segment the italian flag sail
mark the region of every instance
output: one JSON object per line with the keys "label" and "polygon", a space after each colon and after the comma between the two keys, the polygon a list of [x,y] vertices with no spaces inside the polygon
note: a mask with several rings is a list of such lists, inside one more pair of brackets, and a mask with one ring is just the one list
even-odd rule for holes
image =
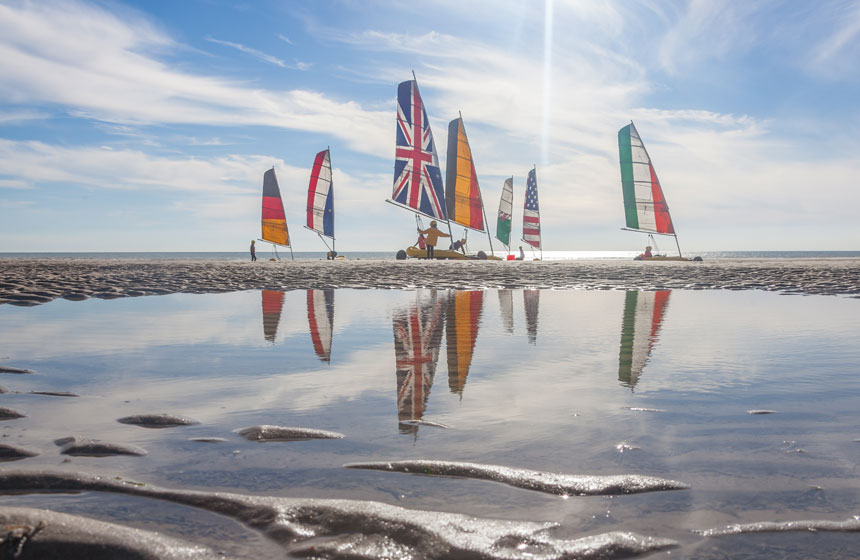
{"label": "italian flag sail", "polygon": [[307,200],[307,229],[317,232],[318,235],[332,238],[332,252],[334,248],[334,201],[330,152],[328,148],[316,154],[310,177]]}
{"label": "italian flag sail", "polygon": [[654,234],[671,235],[677,239],[667,203],[649,155],[633,122],[621,129],[618,134],[619,156],[626,223],[628,229]]}
{"label": "italian flag sail", "polygon": [[664,316],[667,309],[671,290],[660,290],[658,291],[630,291],[626,292],[623,315],[618,379],[623,385],[634,388],[651,354],[654,345],[657,340]]}
{"label": "italian flag sail", "polygon": [[512,223],[513,201],[513,177],[505,180],[503,187],[499,206],[496,231],[496,238],[504,244],[509,251],[510,243],[510,236]]}

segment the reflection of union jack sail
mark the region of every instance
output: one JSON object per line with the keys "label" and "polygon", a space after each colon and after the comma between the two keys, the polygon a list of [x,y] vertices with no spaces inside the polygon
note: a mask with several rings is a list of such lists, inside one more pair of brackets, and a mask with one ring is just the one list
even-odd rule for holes
{"label": "reflection of union jack sail", "polygon": [[284,296],[284,292],[280,291],[266,290],[262,290],[262,307],[264,339],[274,344],[282,311]]}
{"label": "reflection of union jack sail", "polygon": [[446,339],[449,388],[452,393],[462,394],[471,364],[482,312],[483,296],[483,291],[459,291],[452,294],[449,299],[446,320]]}
{"label": "reflection of union jack sail", "polygon": [[431,291],[429,297],[419,292],[416,303],[407,308],[394,311],[393,323],[396,368],[398,417],[401,432],[417,434],[418,425],[403,424],[403,422],[422,420],[437,365],[444,323],[444,303],[442,298],[437,298],[435,291]]}
{"label": "reflection of union jack sail", "polygon": [[390,202],[431,218],[443,221],[448,221],[442,178],[432,133],[426,111],[418,89],[417,80],[412,80],[399,83],[398,90],[396,128],[396,151],[393,192]]}
{"label": "reflection of union jack sail", "polygon": [[279,245],[289,247],[292,255],[292,251],[283,204],[274,168],[265,172],[263,181],[262,214],[261,224],[262,232],[261,240],[272,243],[273,248]]}
{"label": "reflection of union jack sail", "polygon": [[333,329],[334,295],[334,289],[321,290],[309,289],[307,293],[307,311],[310,333],[315,352],[319,359],[326,363],[330,363]]}
{"label": "reflection of union jack sail", "polygon": [[634,388],[650,356],[654,345],[658,338],[661,324],[669,302],[670,290],[659,291],[630,291],[626,292],[623,316],[618,378],[623,385]]}
{"label": "reflection of union jack sail", "polygon": [[538,324],[538,317],[540,293],[539,290],[527,289],[523,292],[527,331],[528,335],[528,339],[530,343],[535,344],[536,340]]}

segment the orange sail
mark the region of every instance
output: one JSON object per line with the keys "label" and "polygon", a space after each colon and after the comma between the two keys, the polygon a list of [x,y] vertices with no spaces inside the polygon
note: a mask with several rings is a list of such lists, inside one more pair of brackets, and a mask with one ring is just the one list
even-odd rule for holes
{"label": "orange sail", "polygon": [[453,120],[449,123],[448,136],[447,165],[445,197],[449,220],[468,228],[482,232],[485,230],[482,200],[472,154],[461,117]]}
{"label": "orange sail", "polygon": [[483,302],[483,291],[458,291],[453,294],[448,303],[448,310],[446,320],[446,335],[449,388],[452,393],[462,394],[471,365],[480,322]]}

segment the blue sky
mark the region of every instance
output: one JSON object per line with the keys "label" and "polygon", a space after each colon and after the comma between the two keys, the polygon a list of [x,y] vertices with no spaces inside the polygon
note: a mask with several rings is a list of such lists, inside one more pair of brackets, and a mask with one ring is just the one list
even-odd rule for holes
{"label": "blue sky", "polygon": [[[515,177],[515,209],[521,209],[527,171],[536,163],[546,250],[641,250],[642,235],[619,231],[624,226],[616,132],[632,119],[643,137],[663,186],[683,248],[693,250],[860,250],[860,102],[860,1],[566,1],[310,2],[187,0],[180,2],[0,1],[0,251],[244,251],[259,231],[262,173],[276,167],[295,250],[322,250],[322,242],[303,227],[307,184],[314,153],[331,145],[336,201],[338,250],[396,250],[414,242],[414,217],[385,202],[393,183],[396,85],[416,72],[444,167],[447,122],[463,112],[488,215],[493,225],[504,177]],[[478,234],[470,233],[474,249],[485,249]],[[515,210],[514,232],[521,228],[521,210]]]}

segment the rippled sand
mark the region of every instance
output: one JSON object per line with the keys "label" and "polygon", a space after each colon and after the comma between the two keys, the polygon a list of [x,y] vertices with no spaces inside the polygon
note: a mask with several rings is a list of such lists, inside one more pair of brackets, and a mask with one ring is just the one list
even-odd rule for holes
{"label": "rippled sand", "polygon": [[211,293],[263,289],[285,290],[300,289],[351,288],[412,289],[422,287],[477,289],[482,288],[647,289],[700,289],[762,290],[786,293],[860,296],[860,259],[796,260],[733,260],[709,262],[559,261],[533,262],[374,260],[249,262],[53,259],[0,259],[0,304],[37,305],[59,298],[82,300],[92,297],[105,299],[176,293]]}

